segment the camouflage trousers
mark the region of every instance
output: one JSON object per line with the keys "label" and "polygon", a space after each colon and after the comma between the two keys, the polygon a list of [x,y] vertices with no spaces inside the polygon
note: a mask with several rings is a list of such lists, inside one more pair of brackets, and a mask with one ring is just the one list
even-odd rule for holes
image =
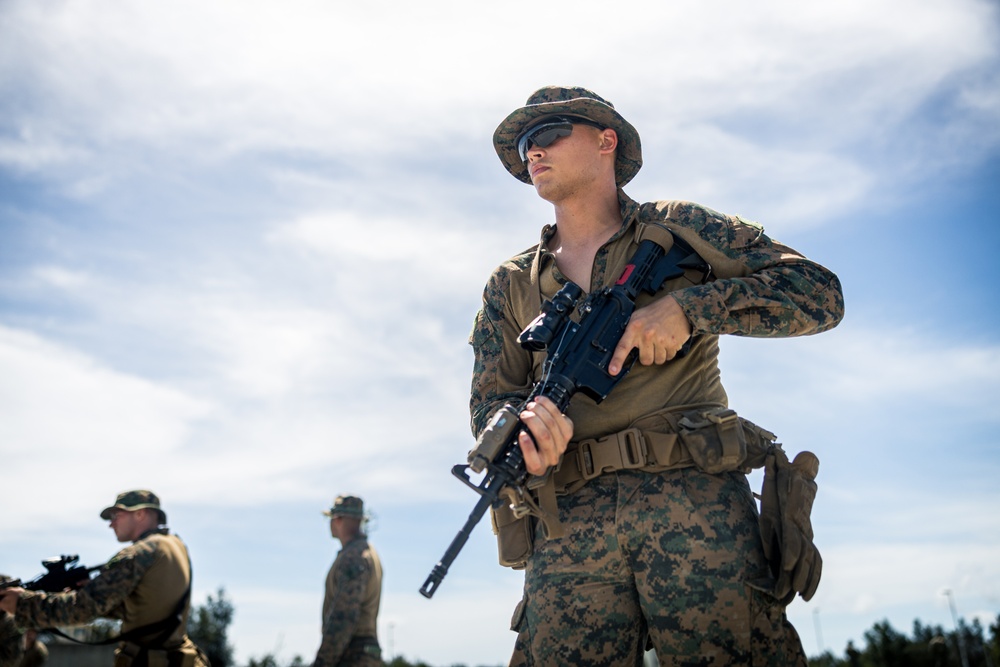
{"label": "camouflage trousers", "polygon": [[519,632],[510,666],[576,667],[641,665],[648,639],[662,665],[704,666],[727,665],[807,665],[798,635],[774,600],[748,587],[745,582],[768,574],[758,530],[756,505],[745,476],[738,473],[711,475],[690,468],[663,472],[620,471],[601,475],[573,494],[558,497],[560,518],[567,531],[563,538],[548,540],[536,535],[536,548],[525,569],[524,597],[515,612],[511,628]]}
{"label": "camouflage trousers", "polygon": [[352,639],[341,658],[337,663],[337,667],[381,667],[385,664],[381,659],[381,650],[375,638],[364,638],[356,637]]}

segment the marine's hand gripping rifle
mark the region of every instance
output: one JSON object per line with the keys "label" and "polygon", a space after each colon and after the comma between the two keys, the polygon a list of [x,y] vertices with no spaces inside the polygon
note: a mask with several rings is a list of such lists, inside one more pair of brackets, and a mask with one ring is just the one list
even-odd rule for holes
{"label": "marine's hand gripping rifle", "polygon": [[[638,352],[632,350],[618,375],[609,375],[607,367],[635,308],[635,299],[641,290],[655,295],[666,280],[680,277],[686,268],[701,269],[706,277],[711,268],[686,244],[674,235],[669,252],[652,240],[643,240],[616,283],[590,294],[578,307],[579,323],[569,319],[583,292],[576,284],[568,283],[550,300],[545,302],[538,317],[528,325],[518,338],[520,345],[530,351],[548,350],[543,367],[543,377],[533,388],[527,399],[515,407],[508,404],[496,412],[468,456],[468,464],[454,465],[452,473],[481,496],[466,522],[420,589],[422,595],[431,598],[475,527],[489,508],[501,506],[501,491],[525,501],[514,506],[515,512],[526,513],[531,502],[526,487],[528,476],[517,435],[525,428],[519,417],[526,404],[540,396],[549,397],[563,413],[575,393],[582,392],[599,404],[631,368]],[[478,484],[471,479],[469,470],[477,474],[486,472]]]}

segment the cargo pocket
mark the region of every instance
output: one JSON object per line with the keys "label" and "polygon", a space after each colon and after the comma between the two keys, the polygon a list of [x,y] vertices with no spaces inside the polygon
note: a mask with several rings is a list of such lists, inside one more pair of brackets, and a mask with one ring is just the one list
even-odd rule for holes
{"label": "cargo pocket", "polygon": [[512,631],[519,632],[523,623],[526,605],[526,594],[518,603],[516,606],[511,619],[510,628]]}

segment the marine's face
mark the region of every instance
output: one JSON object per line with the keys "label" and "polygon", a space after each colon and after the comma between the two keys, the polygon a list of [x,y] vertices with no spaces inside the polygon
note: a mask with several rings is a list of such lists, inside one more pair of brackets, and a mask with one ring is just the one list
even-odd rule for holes
{"label": "marine's face", "polygon": [[128,542],[136,540],[142,533],[145,526],[142,520],[144,514],[144,510],[131,511],[120,509],[113,509],[111,513],[110,526],[115,533],[116,537],[119,542]]}
{"label": "marine's face", "polygon": [[343,522],[341,516],[335,515],[330,518],[330,530],[331,536],[335,539],[340,539],[340,527]]}
{"label": "marine's face", "polygon": [[[556,202],[591,186],[595,178],[601,178],[605,163],[604,136],[613,130],[602,130],[588,125],[574,124],[571,134],[557,136],[544,147],[532,142],[525,150],[526,164],[529,174],[538,194],[545,200]],[[613,169],[613,148],[610,163]]]}

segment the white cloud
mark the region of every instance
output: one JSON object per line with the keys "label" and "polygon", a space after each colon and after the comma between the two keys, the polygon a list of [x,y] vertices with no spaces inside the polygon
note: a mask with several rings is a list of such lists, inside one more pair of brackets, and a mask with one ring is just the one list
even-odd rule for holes
{"label": "white cloud", "polygon": [[[780,0],[745,8],[731,3],[635,5],[636,20],[603,47],[581,48],[576,38],[591,32],[589,13],[522,3],[542,26],[546,16],[561,29],[533,47],[526,35],[512,40],[507,24],[491,24],[489,5],[462,7],[443,1],[411,7],[400,2],[351,7],[305,1],[284,4],[280,11],[265,2],[137,5],[124,10],[109,2],[19,3],[4,10],[11,25],[5,50],[18,54],[19,67],[2,70],[2,82],[45,92],[45,112],[40,114],[42,99],[33,97],[12,120],[21,136],[8,150],[8,165],[45,165],[72,155],[100,156],[85,147],[101,143],[121,150],[130,143],[167,153],[176,151],[195,163],[252,151],[292,149],[367,156],[420,152],[442,141],[445,124],[451,141],[478,146],[497,120],[539,84],[568,82],[587,71],[587,85],[610,96],[640,128],[649,147],[674,145],[670,131],[706,119],[734,119],[754,109],[790,127],[806,123],[824,130],[809,137],[825,150],[870,139],[871,127],[900,121],[915,111],[946,77],[996,58],[996,24],[989,3],[909,3],[887,0],[877,3],[849,3],[826,11]],[[602,53],[629,53],[629,76],[623,79],[620,63]],[[962,97],[996,107],[983,87]],[[844,159],[836,156],[812,156],[800,145],[808,162]]]}
{"label": "white cloud", "polygon": [[[5,442],[14,444],[27,433],[47,452],[67,455],[93,448],[119,455],[138,445],[151,453],[164,453],[186,435],[193,420],[205,417],[213,410],[210,403],[157,385],[145,379],[117,373],[77,353],[46,342],[33,334],[0,326],[0,362],[3,366],[3,395]],[[80,432],[73,424],[91,423],[93,432]]]}
{"label": "white cloud", "polygon": [[77,292],[87,287],[91,282],[89,274],[83,271],[73,270],[58,266],[38,266],[32,272],[37,281],[57,289]]}
{"label": "white cloud", "polygon": [[870,193],[878,178],[871,168],[856,162],[854,158],[823,150],[810,150],[801,146],[768,145],[700,121],[663,131],[642,143],[654,157],[649,159],[629,189],[630,195],[641,201],[668,198],[710,203],[711,207],[731,213],[751,211],[766,217],[767,231],[774,238],[786,237],[793,229],[798,232],[827,223],[834,213],[861,200]]}
{"label": "white cloud", "polygon": [[[190,435],[196,422],[211,415],[215,406],[210,402],[157,384],[146,379],[119,373],[81,354],[48,342],[34,334],[0,326],[0,437],[6,462],[24,470],[44,471],[48,487],[61,491],[16,512],[4,512],[0,519],[7,534],[24,529],[54,511],[58,513],[70,496],[83,505],[97,506],[107,500],[99,489],[81,482],[81,472],[91,470],[100,476],[121,474],[122,468],[136,470],[132,465],[121,466],[121,462],[149,464],[172,457]],[[151,468],[143,476],[127,473],[133,483],[144,488],[150,479],[164,479],[164,473]],[[13,507],[19,498],[17,487],[7,484],[0,491],[5,507]],[[119,477],[117,485],[129,482]]]}
{"label": "white cloud", "polygon": [[954,542],[932,543],[927,542],[882,544],[862,543],[844,543],[823,550],[824,566],[822,582],[812,602],[832,613],[865,613],[898,607],[933,604],[943,588],[955,588],[958,597],[997,599],[1000,589],[997,584],[1000,567],[992,564],[1000,562],[1000,546],[960,540]]}
{"label": "white cloud", "polygon": [[[305,216],[276,228],[268,237],[274,242],[308,250],[318,255],[331,267],[349,267],[346,272],[355,277],[350,282],[351,291],[364,290],[381,295],[382,307],[391,307],[403,300],[422,299],[421,294],[434,293],[438,299],[469,297],[468,285],[485,281],[492,268],[504,258],[491,248],[503,235],[485,225],[471,229],[453,224],[450,219],[437,219],[422,211],[405,211],[398,215],[365,216],[360,212],[334,211]],[[412,277],[412,282],[399,280],[399,276]]]}
{"label": "white cloud", "polygon": [[726,384],[740,393],[740,399],[752,402],[755,409],[770,412],[783,406],[768,405],[774,396],[807,397],[809,403],[828,413],[899,405],[914,401],[946,407],[967,416],[974,415],[987,422],[997,418],[997,411],[988,409],[1000,392],[1000,349],[995,345],[943,338],[936,332],[921,332],[905,327],[879,328],[878,324],[858,325],[847,322],[822,336],[772,341],[744,338],[727,338],[722,341]]}

